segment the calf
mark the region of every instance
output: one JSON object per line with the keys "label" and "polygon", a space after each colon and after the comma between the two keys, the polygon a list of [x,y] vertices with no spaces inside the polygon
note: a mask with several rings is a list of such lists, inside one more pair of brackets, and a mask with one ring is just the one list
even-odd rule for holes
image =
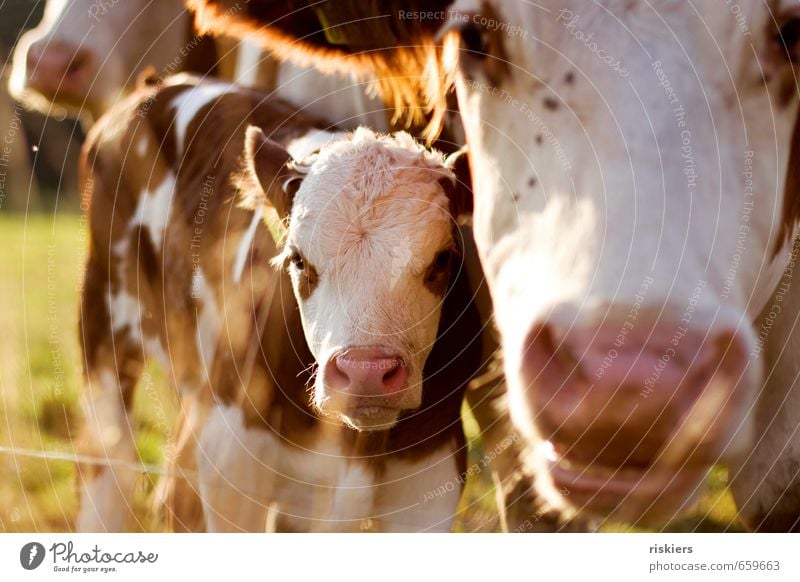
{"label": "calf", "polygon": [[[464,461],[464,443],[459,414],[465,385],[480,366],[480,323],[458,258],[461,238],[452,217],[463,209],[451,170],[440,154],[427,152],[407,135],[380,136],[363,129],[349,135],[326,132],[323,124],[264,94],[219,83],[202,83],[184,76],[141,91],[92,129],[82,159],[86,194],[90,199],[91,242],[81,308],[81,335],[89,393],[85,412],[98,454],[119,461],[137,462],[127,412],[145,359],[160,359],[180,393],[201,403],[184,417],[193,421],[184,432],[205,425],[197,451],[197,477],[210,530],[347,530],[371,527],[382,530],[448,530],[455,513]],[[127,529],[136,472],[118,461],[83,479],[79,529]],[[174,443],[185,458],[191,438]],[[181,464],[193,481],[192,462]]]}

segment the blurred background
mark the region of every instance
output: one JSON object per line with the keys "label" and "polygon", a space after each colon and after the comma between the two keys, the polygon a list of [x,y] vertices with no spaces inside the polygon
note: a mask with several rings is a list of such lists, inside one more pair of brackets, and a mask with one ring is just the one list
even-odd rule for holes
{"label": "blurred background", "polygon": [[[48,117],[13,100],[8,90],[12,53],[21,35],[41,22],[46,2],[31,0],[8,0],[0,4],[0,531],[69,531],[76,511],[72,438],[78,435],[81,419],[79,399],[81,378],[77,325],[77,303],[87,236],[81,213],[77,169],[84,128],[79,120],[66,117],[62,111]],[[174,416],[177,404],[167,389],[158,394],[143,392],[137,407],[138,444],[144,462],[158,462],[165,433],[151,411],[156,404]],[[144,477],[141,490],[143,529],[160,529],[158,516],[148,519],[145,500],[153,482]]]}
{"label": "blurred background", "polygon": [[[74,443],[80,433],[81,360],[77,340],[77,305],[88,233],[81,206],[77,170],[81,143],[92,119],[70,119],[63,110],[50,109],[48,117],[11,98],[8,88],[12,67],[12,54],[22,34],[37,25],[43,17],[45,2],[33,0],[5,0],[0,6],[0,532],[23,531],[70,531],[76,512]],[[159,464],[167,433],[177,412],[177,399],[156,367],[150,367],[143,380],[145,389],[137,391],[134,420],[138,450],[143,464]],[[710,491],[689,516],[669,528],[678,531],[713,531],[738,530],[733,503],[725,487],[725,472],[712,473]],[[480,469],[469,480],[457,523],[457,531],[496,531],[498,523],[494,489],[488,470]],[[137,510],[142,531],[164,531],[168,528],[162,514],[149,503],[158,476],[142,472],[137,495]],[[470,466],[480,467],[484,451],[477,425],[466,412],[465,417],[470,447]],[[604,530],[617,531],[625,529],[607,525]]]}

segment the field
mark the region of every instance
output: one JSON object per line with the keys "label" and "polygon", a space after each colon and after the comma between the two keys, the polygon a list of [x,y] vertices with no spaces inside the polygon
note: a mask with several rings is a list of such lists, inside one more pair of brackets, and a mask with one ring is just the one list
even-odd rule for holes
{"label": "field", "polygon": [[[74,482],[73,441],[80,429],[80,358],[77,340],[77,300],[81,279],[81,266],[87,242],[85,228],[79,215],[62,213],[58,215],[0,216],[0,385],[0,531],[65,531],[71,528],[77,507]],[[143,463],[158,463],[166,433],[158,414],[174,415],[178,406],[174,396],[166,390],[140,390],[134,407],[138,450]],[[726,472],[716,469],[709,478],[709,491],[686,517],[666,528],[671,531],[740,531],[731,497],[725,487]],[[490,478],[485,471],[468,484],[456,528],[460,531],[492,531],[496,526],[496,507]],[[144,531],[162,531],[166,528],[162,517],[148,509],[148,497],[156,481],[143,474],[135,503]],[[474,423],[468,417],[466,423],[473,462],[481,456],[480,436]],[[159,369],[150,369],[153,385],[164,386]],[[604,531],[627,531],[631,529],[611,524],[602,526]]]}

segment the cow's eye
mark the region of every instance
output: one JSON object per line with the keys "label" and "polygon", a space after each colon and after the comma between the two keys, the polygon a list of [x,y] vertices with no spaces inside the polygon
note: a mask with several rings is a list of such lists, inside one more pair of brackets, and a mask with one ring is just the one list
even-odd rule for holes
{"label": "cow's eye", "polygon": [[467,81],[475,82],[479,74],[493,87],[501,85],[504,78],[508,73],[508,65],[502,35],[496,30],[488,28],[480,24],[492,19],[479,15],[474,14],[458,28],[460,39],[459,68]]}
{"label": "cow's eye", "polygon": [[777,40],[785,57],[792,62],[796,62],[800,56],[800,15],[794,13],[784,20],[780,27]]}
{"label": "cow's eye", "polygon": [[305,269],[305,265],[303,257],[297,249],[292,249],[289,260],[293,267],[298,270],[301,271]]}
{"label": "cow's eye", "polygon": [[450,267],[452,260],[453,253],[449,250],[444,250],[437,254],[434,260],[433,266],[435,270],[439,271],[443,271]]}
{"label": "cow's eye", "polygon": [[468,57],[473,59],[480,60],[486,58],[489,50],[488,41],[485,29],[473,21],[469,21],[460,28],[461,44],[462,49],[468,53]]}

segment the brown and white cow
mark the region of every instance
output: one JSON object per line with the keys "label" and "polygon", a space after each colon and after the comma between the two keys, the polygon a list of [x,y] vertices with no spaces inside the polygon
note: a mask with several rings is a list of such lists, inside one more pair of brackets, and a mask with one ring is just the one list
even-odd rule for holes
{"label": "brown and white cow", "polygon": [[[476,239],[495,304],[516,423],[532,447],[526,460],[542,478],[536,481],[556,506],[618,520],[664,522],[680,512],[701,491],[704,476],[712,463],[726,464],[742,517],[756,530],[800,530],[800,443],[795,318],[800,293],[792,283],[798,203],[796,180],[797,96],[795,80],[800,12],[795,2],[772,0],[688,4],[674,0],[581,2],[577,0],[420,2],[413,0],[368,7],[355,2],[293,4],[291,18],[279,3],[255,2],[236,18],[240,31],[261,30],[262,41],[291,58],[314,60],[322,67],[350,68],[385,77],[384,87],[407,104],[426,94],[441,109],[444,91],[453,81],[472,159]],[[208,29],[226,1],[193,1]],[[362,18],[376,16],[376,27],[361,26]]]}
{"label": "brown and white cow", "polygon": [[195,34],[191,17],[181,0],[161,0],[157,2],[105,0],[47,0],[43,20],[33,29],[24,34],[15,48],[9,89],[16,99],[47,115],[78,115],[96,119],[116,103],[125,92],[133,89],[140,73],[150,66],[159,75],[188,71],[204,74],[213,72],[217,64],[217,52],[212,38]]}
{"label": "brown and white cow", "polygon": [[[296,66],[290,63],[279,64],[254,43],[246,39],[239,41],[225,37],[215,39],[195,33],[191,16],[181,0],[144,1],[47,0],[42,23],[23,35],[15,49],[9,88],[16,99],[47,115],[60,116],[67,114],[95,120],[135,87],[136,79],[149,67],[159,78],[183,71],[214,76],[243,85],[274,91],[281,98],[313,115],[322,116],[349,130],[365,124],[379,132],[389,130],[389,116],[380,99],[367,93],[367,84],[351,77],[329,77],[312,68]],[[239,10],[234,5],[229,13]]]}
{"label": "brown and white cow", "polygon": [[[137,472],[124,463],[137,461],[127,412],[145,359],[161,359],[178,390],[199,400],[194,427],[204,426],[197,450],[198,481],[210,530],[355,530],[368,526],[381,530],[448,531],[456,512],[465,452],[459,413],[465,386],[481,365],[480,324],[459,258],[460,233],[453,218],[461,208],[453,174],[441,154],[427,151],[405,133],[384,137],[363,128],[351,134],[329,133],[325,125],[260,92],[179,76],[156,88],[144,88],[94,127],[84,149],[85,195],[90,198],[91,242],[81,308],[81,335],[90,393],[85,411],[96,453],[115,461],[91,477],[84,471],[79,528],[86,531],[128,529]],[[443,485],[447,495],[427,495]]]}

